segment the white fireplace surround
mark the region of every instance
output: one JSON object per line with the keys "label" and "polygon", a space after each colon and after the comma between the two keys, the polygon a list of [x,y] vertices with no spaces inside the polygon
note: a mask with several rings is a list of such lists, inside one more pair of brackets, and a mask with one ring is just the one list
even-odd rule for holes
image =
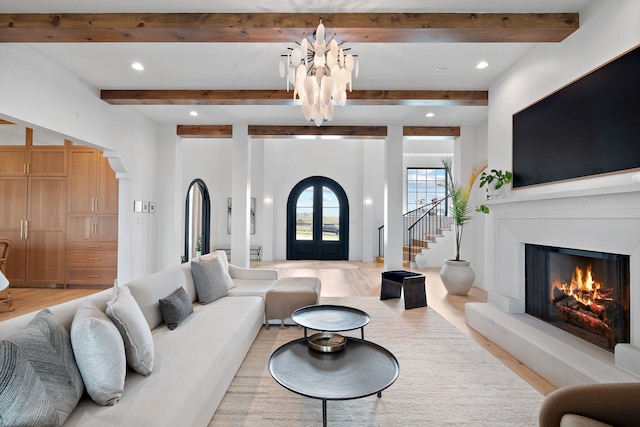
{"label": "white fireplace surround", "polygon": [[[503,348],[555,386],[607,382],[640,381],[640,185],[633,184],[611,188],[519,196],[517,191],[512,191],[509,197],[489,201],[491,212],[485,223],[485,254],[496,254],[494,259],[486,261],[486,286],[488,294],[488,303],[467,303],[465,310],[467,324]],[[630,344],[618,344],[613,354],[525,313],[524,247],[527,243],[630,255]]]}

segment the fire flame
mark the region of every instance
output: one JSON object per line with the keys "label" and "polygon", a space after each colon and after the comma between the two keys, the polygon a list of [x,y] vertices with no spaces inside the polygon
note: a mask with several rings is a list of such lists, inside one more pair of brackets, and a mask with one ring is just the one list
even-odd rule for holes
{"label": "fire flame", "polygon": [[602,291],[602,284],[594,280],[591,265],[589,265],[586,270],[576,267],[572,275],[570,283],[557,281],[553,284],[567,295],[571,296],[580,302],[598,311],[604,309],[603,305],[596,301],[611,300],[610,292]]}

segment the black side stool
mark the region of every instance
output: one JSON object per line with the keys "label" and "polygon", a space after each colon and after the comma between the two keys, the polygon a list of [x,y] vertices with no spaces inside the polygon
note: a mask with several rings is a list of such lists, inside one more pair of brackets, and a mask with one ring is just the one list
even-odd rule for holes
{"label": "black side stool", "polygon": [[380,300],[383,300],[401,297],[403,286],[404,288],[404,297],[405,309],[410,309],[427,306],[427,301],[425,287],[425,276],[421,274],[402,270],[382,272],[382,280]]}

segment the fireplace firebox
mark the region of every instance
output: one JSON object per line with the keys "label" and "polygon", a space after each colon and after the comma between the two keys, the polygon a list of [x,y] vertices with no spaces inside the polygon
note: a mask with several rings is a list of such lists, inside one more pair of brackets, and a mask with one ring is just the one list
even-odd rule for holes
{"label": "fireplace firebox", "polygon": [[630,287],[629,256],[609,253],[525,244],[525,304],[527,313],[612,352],[617,343],[628,343],[630,338],[629,291]]}

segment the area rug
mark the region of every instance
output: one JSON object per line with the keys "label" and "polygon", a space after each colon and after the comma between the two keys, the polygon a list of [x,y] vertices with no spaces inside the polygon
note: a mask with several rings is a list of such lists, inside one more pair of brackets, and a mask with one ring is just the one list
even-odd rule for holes
{"label": "area rug", "polygon": [[348,261],[291,261],[289,262],[279,263],[274,266],[274,268],[279,269],[358,269],[358,266]]}
{"label": "area rug", "polygon": [[[382,301],[374,297],[348,297],[344,298],[322,298],[321,303],[352,306],[368,312],[372,320],[365,328],[365,338],[389,349],[398,359],[400,366],[400,377],[378,398],[374,396],[345,401],[327,401],[327,423],[332,426],[535,426],[543,396],[476,343],[453,326],[432,309],[427,307],[405,310],[401,299]],[[297,395],[285,389],[273,380],[268,371],[267,365],[270,354],[283,343],[302,337],[303,331],[294,326],[283,330],[275,328],[261,330],[208,427],[234,426],[322,426],[322,401]],[[360,330],[343,333],[359,338]]]}

